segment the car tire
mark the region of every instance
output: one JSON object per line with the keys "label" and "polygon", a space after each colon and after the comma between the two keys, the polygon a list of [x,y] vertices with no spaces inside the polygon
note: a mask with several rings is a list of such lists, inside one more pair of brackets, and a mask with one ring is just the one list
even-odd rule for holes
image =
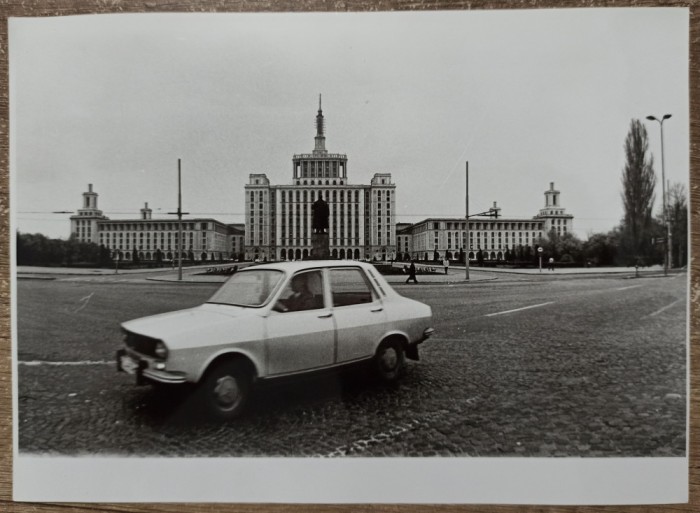
{"label": "car tire", "polygon": [[209,417],[221,420],[229,420],[239,417],[244,410],[249,395],[251,384],[251,374],[244,362],[240,360],[228,360],[219,363],[209,370],[200,385],[197,393],[198,401]]}
{"label": "car tire", "polygon": [[384,382],[393,382],[399,379],[403,373],[405,364],[405,354],[403,346],[399,340],[393,339],[382,341],[377,350],[373,362],[376,375]]}

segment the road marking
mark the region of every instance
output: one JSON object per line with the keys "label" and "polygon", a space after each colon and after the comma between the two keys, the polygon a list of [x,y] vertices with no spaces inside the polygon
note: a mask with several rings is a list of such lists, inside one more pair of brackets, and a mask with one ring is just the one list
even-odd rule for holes
{"label": "road marking", "polygon": [[112,361],[71,361],[67,362],[47,361],[38,361],[18,361],[18,364],[22,365],[31,366],[41,366],[45,365],[52,366],[72,366],[95,365],[113,365],[116,363]]}
{"label": "road marking", "polygon": [[487,317],[495,316],[500,315],[516,312],[529,309],[540,307],[552,304],[554,303],[552,300],[551,302],[541,303],[543,304],[532,305],[516,309],[488,314],[484,315]]}
{"label": "road marking", "polygon": [[648,317],[652,317],[657,315],[672,307],[676,304],[681,301],[681,299],[677,299],[677,300],[662,308],[653,313],[649,314]]}
{"label": "road marking", "polygon": [[82,306],[76,309],[73,313],[76,313],[80,311],[86,307],[89,301],[94,294],[94,291],[87,296],[83,297],[78,301],[83,302]]}
{"label": "road marking", "polygon": [[[365,452],[372,447],[385,443],[408,432],[412,431],[419,428],[424,432],[430,429],[431,422],[439,422],[452,414],[452,410],[438,410],[400,424],[394,425],[391,429],[378,433],[373,433],[362,439],[358,439],[351,442],[337,447],[333,450],[324,454],[317,454],[316,456],[328,458],[351,455],[357,455]],[[465,399],[464,403],[471,407],[475,406],[480,400],[479,395]]]}
{"label": "road marking", "polygon": [[635,286],[631,286],[619,288],[618,288],[614,290],[621,291],[637,288],[640,287],[644,286],[642,285],[633,285]]}

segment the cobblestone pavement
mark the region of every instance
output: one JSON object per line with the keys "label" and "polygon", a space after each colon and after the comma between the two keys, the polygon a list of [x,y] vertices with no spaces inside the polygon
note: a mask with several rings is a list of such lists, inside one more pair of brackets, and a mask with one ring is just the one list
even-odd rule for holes
{"label": "cobblestone pavement", "polygon": [[363,369],[271,384],[256,389],[246,416],[229,424],[196,419],[187,403],[190,395],[134,386],[131,376],[116,373],[112,359],[120,344],[119,321],[201,303],[217,288],[215,284],[194,284],[20,280],[18,284],[19,451],[61,454],[314,456],[674,456],[686,454],[686,276],[670,278],[627,279],[607,278],[538,281],[483,281],[469,284],[443,283],[396,287],[399,292],[432,305],[437,335],[421,346],[421,361],[409,363],[405,377],[394,387],[370,381]]}

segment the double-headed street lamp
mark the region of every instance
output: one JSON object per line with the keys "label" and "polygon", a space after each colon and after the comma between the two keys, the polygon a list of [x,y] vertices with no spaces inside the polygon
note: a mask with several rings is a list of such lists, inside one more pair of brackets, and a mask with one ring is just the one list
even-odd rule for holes
{"label": "double-headed street lamp", "polygon": [[665,228],[664,264],[664,274],[668,276],[668,270],[671,264],[671,238],[670,225],[668,221],[665,174],[664,163],[664,147],[663,126],[663,122],[667,119],[671,118],[672,114],[665,114],[660,120],[654,116],[650,115],[646,117],[647,120],[656,121],[660,124],[661,138],[661,155],[662,177],[663,213],[663,221]]}
{"label": "double-headed street lamp", "polygon": [[486,216],[498,218],[498,214],[499,210],[496,208],[496,204],[494,201],[494,207],[487,211],[475,214],[469,214],[469,166],[467,161],[466,163],[466,177],[465,181],[466,185],[466,195],[465,208],[466,230],[465,234],[466,242],[465,265],[465,278],[468,282],[470,278],[469,270],[470,272],[469,255],[471,249],[469,227],[469,217]]}

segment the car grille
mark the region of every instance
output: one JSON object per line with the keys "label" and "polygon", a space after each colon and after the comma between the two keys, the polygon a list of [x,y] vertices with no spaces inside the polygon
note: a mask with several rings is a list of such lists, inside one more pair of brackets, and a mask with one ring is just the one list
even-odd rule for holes
{"label": "car grille", "polygon": [[159,340],[125,331],[125,345],[138,353],[149,356],[156,357],[155,350],[158,341]]}

